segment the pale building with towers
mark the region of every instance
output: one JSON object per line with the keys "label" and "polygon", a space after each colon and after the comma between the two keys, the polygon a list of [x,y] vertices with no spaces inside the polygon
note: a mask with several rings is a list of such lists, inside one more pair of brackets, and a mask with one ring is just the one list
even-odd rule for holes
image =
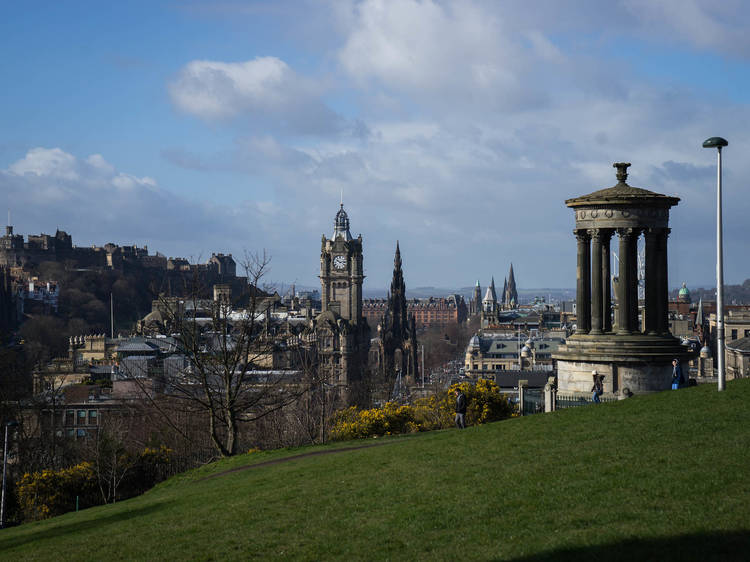
{"label": "pale building with towers", "polygon": [[[503,289],[499,299],[498,297],[493,276],[480,305],[472,304],[474,308],[478,309],[481,316],[481,328],[488,328],[500,324],[501,320],[502,312],[518,308],[518,295],[513,267],[511,263],[509,274],[504,280]],[[477,302],[478,297],[481,292],[479,281],[477,281],[473,295],[473,301]]]}

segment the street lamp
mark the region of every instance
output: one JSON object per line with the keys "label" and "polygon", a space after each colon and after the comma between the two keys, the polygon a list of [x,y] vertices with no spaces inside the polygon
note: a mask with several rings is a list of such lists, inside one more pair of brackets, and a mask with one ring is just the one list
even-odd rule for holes
{"label": "street lamp", "polygon": [[16,428],[19,424],[16,420],[5,422],[4,452],[3,461],[2,486],[2,494],[0,498],[0,528],[4,528],[5,522],[4,515],[6,488],[6,480],[7,462],[8,450],[9,428]]}
{"label": "street lamp", "polygon": [[723,391],[725,387],[725,362],[724,337],[723,292],[723,272],[722,213],[722,148],[728,145],[728,141],[720,137],[712,137],[703,142],[703,148],[717,148],[717,264],[716,268],[717,284],[717,344],[718,366],[718,391]]}

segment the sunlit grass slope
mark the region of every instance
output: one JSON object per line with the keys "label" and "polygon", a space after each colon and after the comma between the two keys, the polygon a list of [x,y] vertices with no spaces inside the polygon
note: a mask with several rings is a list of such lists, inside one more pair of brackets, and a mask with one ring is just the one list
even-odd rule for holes
{"label": "sunlit grass slope", "polygon": [[0,532],[0,558],[7,559],[154,560],[297,559],[331,560],[424,559],[726,560],[750,557],[750,380],[730,382],[722,394],[713,387],[699,387],[496,423],[463,431],[451,430],[405,437],[338,444],[337,448],[364,445],[377,446],[295,458],[289,461],[221,474],[225,470],[326,449],[322,447],[254,454],[217,463],[170,480],[139,498]]}

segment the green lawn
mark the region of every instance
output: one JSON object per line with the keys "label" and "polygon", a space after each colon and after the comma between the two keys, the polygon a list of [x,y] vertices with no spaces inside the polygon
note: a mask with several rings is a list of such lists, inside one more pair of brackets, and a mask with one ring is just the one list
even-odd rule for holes
{"label": "green lawn", "polygon": [[217,463],[176,477],[136,499],[0,531],[0,559],[171,560],[282,559],[424,560],[497,559],[548,560],[750,560],[750,380],[729,382],[721,394],[711,385],[495,423],[462,431],[453,430],[335,445],[331,449],[365,444],[378,446],[296,458],[286,462],[221,474],[224,470],[325,449],[321,447],[254,454]]}

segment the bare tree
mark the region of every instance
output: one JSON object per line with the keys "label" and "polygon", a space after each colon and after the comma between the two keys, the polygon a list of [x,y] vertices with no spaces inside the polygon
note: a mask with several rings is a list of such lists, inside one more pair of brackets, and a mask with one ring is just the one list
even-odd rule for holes
{"label": "bare tree", "polygon": [[[160,392],[171,397],[170,408],[162,408],[161,412],[169,419],[174,429],[180,429],[173,419],[175,400],[183,405],[183,411],[205,418],[206,429],[214,446],[221,456],[232,456],[239,452],[242,425],[256,421],[293,403],[308,391],[309,384],[301,369],[292,377],[289,370],[273,370],[274,353],[295,353],[288,348],[296,346],[298,353],[304,353],[302,343],[295,334],[275,333],[270,320],[272,300],[269,294],[259,288],[270,262],[266,253],[259,255],[247,255],[243,265],[248,279],[248,296],[243,312],[233,311],[231,301],[219,297],[210,302],[210,314],[200,314],[207,309],[207,302],[198,297],[206,291],[196,285],[190,292],[191,296],[182,301],[164,300],[163,304],[169,325],[174,328],[175,356],[185,357],[181,368],[165,368],[155,382]],[[160,402],[152,398],[152,403],[159,408]]]}
{"label": "bare tree", "polygon": [[116,503],[120,486],[133,465],[135,459],[127,452],[126,445],[130,430],[127,417],[122,415],[111,415],[104,418],[103,422],[86,444],[87,457],[92,463],[97,479],[97,483],[104,503]]}

